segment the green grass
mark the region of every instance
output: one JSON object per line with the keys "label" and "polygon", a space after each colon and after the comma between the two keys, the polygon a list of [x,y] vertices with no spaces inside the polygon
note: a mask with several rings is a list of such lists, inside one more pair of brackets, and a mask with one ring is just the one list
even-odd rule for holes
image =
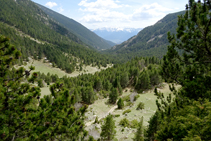
{"label": "green grass", "polygon": [[[66,75],[66,76],[70,77],[74,77],[78,76],[78,75],[83,73],[84,74],[90,73],[94,74],[95,72],[100,71],[103,69],[107,69],[102,67],[100,68],[102,69],[100,69],[96,67],[87,66],[83,66],[83,70],[81,72],[79,71],[75,71],[72,73],[71,74],[67,73],[64,71],[58,68],[52,67],[49,62],[47,63],[43,63],[43,60],[37,61],[39,60],[35,60],[31,59],[30,60],[27,64],[28,65],[23,66],[24,68],[29,69],[30,65],[35,66],[35,70],[32,72],[40,72],[45,74],[49,73],[52,74],[56,74],[60,77],[62,77]],[[45,95],[49,95],[50,93],[49,87],[43,87],[45,88],[41,88],[41,97],[43,97]],[[107,67],[111,67],[111,65],[110,65]],[[84,71],[85,69],[85,73]]]}
{"label": "green grass", "polygon": [[[87,66],[83,66],[83,70],[81,71],[75,71],[72,73],[71,74],[67,73],[64,71],[58,68],[52,67],[49,62],[44,64],[42,60],[38,61],[39,60],[34,60],[30,59],[30,60],[27,64],[26,66],[22,66],[28,69],[30,65],[35,66],[35,70],[36,72],[40,72],[46,74],[49,72],[51,74],[56,74],[60,77],[66,76],[65,75],[70,77],[74,77],[78,76],[78,75],[83,73],[84,74],[90,73],[94,74],[96,72],[106,68],[101,67],[101,69],[100,69],[96,67]],[[109,67],[111,66],[110,64]],[[85,69],[85,73],[84,71]]]}
{"label": "green grass", "polygon": [[[111,114],[115,115],[119,115],[121,116],[117,117],[114,118],[117,132],[116,137],[118,140],[131,141],[134,136],[134,131],[135,133],[136,129],[124,129],[124,131],[122,132],[120,131],[124,128],[120,126],[119,127],[119,123],[123,118],[127,118],[130,122],[131,121],[135,119],[139,121],[143,115],[143,125],[146,127],[150,118],[155,112],[157,109],[156,102],[155,102],[157,98],[154,94],[153,90],[152,90],[140,95],[139,93],[140,97],[135,101],[133,106],[127,106],[123,108],[125,109],[119,110],[117,109]],[[102,99],[104,100],[98,100],[93,104],[89,106],[88,110],[91,110],[96,112],[94,113],[98,116],[102,116],[104,113],[105,115],[108,110],[109,112],[110,107],[114,107],[113,106],[109,106],[104,103],[108,100],[106,99]],[[164,88],[160,89],[161,92],[164,93],[164,96],[167,96],[170,92],[169,88],[167,84],[165,84]],[[143,107],[146,107],[142,110],[136,110],[137,107],[140,102],[143,102],[145,106]],[[121,114],[126,110],[129,109],[132,111],[129,113],[127,113],[127,116]],[[125,91],[122,96],[126,96],[132,93],[129,89],[126,93]],[[87,116],[94,116],[91,114],[87,114]],[[125,138],[123,137],[127,137],[127,139]],[[179,86],[176,87],[179,88]]]}
{"label": "green grass", "polygon": [[49,87],[45,87],[41,88],[41,98],[45,97],[43,96],[46,95],[50,95],[51,93],[49,89]]}

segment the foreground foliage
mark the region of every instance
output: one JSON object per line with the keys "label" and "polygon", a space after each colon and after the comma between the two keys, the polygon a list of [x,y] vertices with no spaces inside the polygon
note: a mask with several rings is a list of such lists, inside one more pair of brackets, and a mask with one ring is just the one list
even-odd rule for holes
{"label": "foreground foliage", "polygon": [[68,139],[73,140],[77,140],[84,137],[87,133],[84,129],[83,116],[85,111],[87,107],[85,106],[77,111],[74,109],[75,100],[74,96],[70,94],[68,90],[64,88],[62,83],[54,83],[50,88],[52,94],[44,97],[45,98],[40,98],[40,88],[33,85],[37,78],[38,73],[29,74],[35,68],[30,66],[30,70],[26,70],[23,68],[15,69],[13,66],[16,60],[20,58],[21,53],[13,46],[9,44],[9,39],[4,37],[5,36],[0,36],[0,102],[0,133],[1,139],[6,140],[49,140],[47,139],[56,140],[54,139],[61,140]]}
{"label": "foreground foliage", "polygon": [[[171,94],[165,100],[162,94],[155,89],[155,93],[158,97],[157,104],[158,110],[149,122],[149,126],[146,132],[147,140],[187,140],[185,141],[194,140],[210,140],[211,136],[211,126],[210,122],[211,116],[211,78],[210,74],[211,70],[211,48],[210,44],[211,32],[211,4],[210,0],[200,1],[196,2],[193,0],[189,0],[189,4],[186,7],[186,14],[178,17],[178,27],[176,36],[168,34],[168,38],[170,43],[167,54],[164,58],[164,62],[162,66],[162,77],[168,82],[175,83],[182,86],[180,90],[175,89],[174,85],[170,85],[170,88],[175,97],[173,100]],[[178,50],[183,51],[183,56],[179,56]]]}
{"label": "foreground foliage", "polygon": [[100,133],[101,139],[103,141],[112,141],[110,140],[114,139],[116,132],[115,127],[116,129],[115,122],[113,119],[113,116],[110,114],[105,118],[104,123],[101,128],[102,130],[101,135]]}

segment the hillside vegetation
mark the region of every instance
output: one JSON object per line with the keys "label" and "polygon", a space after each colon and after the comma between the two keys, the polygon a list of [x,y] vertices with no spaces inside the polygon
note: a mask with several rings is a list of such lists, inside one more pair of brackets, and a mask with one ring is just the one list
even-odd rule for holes
{"label": "hillside vegetation", "polygon": [[79,23],[75,21],[74,20],[64,16],[45,7],[41,5],[37,4],[42,10],[52,18],[57,21],[67,29],[71,32],[75,34],[80,40],[89,45],[99,50],[106,49],[108,49],[115,45],[115,44],[110,41],[108,41],[100,37],[85,27]]}
{"label": "hillside vegetation", "polygon": [[167,45],[169,45],[169,43],[167,37],[167,32],[176,33],[178,15],[184,14],[184,10],[183,12],[180,12],[169,14],[155,24],[151,26],[145,28],[140,31],[137,35],[132,37],[126,41],[119,45],[117,45],[106,51],[104,52],[110,54],[117,59],[123,62],[129,60],[134,57],[137,56],[154,56],[160,58],[161,58],[166,54],[167,50]]}
{"label": "hillside vegetation", "polygon": [[[2,0],[0,2],[1,3],[0,7],[1,9],[0,22],[1,34],[10,37],[12,42],[22,53],[22,57],[19,61],[21,64],[24,60],[27,61],[29,57],[33,56],[34,59],[41,59],[45,56],[53,63],[63,70],[69,73],[73,72],[77,68],[77,63],[82,65],[86,65],[101,66],[101,65],[106,66],[110,62],[107,57],[98,53],[93,49],[82,42],[79,38],[57,22],[53,20],[46,14],[35,4],[29,0],[16,0],[18,1],[10,0],[6,1]],[[79,58],[75,61],[74,57]],[[68,55],[63,55],[65,53]]]}

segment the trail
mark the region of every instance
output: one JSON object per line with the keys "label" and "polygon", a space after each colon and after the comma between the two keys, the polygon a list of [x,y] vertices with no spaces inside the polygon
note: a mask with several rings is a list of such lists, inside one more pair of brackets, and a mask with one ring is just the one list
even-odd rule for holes
{"label": "trail", "polygon": [[[112,113],[117,107],[117,105],[116,105],[110,109],[104,116],[98,117],[98,120],[100,120],[104,118],[108,115],[110,114],[108,113]],[[91,121],[86,123],[85,126],[88,127],[89,126],[93,123],[94,123],[95,120],[93,120]]]}

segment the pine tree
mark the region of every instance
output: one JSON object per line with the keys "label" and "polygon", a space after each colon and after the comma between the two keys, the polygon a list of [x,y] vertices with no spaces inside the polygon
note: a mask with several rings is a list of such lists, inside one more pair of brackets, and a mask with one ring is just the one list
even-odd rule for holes
{"label": "pine tree", "polygon": [[103,88],[102,82],[100,78],[98,76],[95,81],[95,84],[94,85],[96,90],[99,91]]}
{"label": "pine tree", "polygon": [[150,80],[149,75],[147,70],[144,70],[140,75],[138,79],[138,82],[136,86],[136,89],[141,90],[145,90],[150,88]]}
{"label": "pine tree", "polygon": [[0,135],[2,140],[63,140],[67,139],[72,140],[77,140],[84,137],[87,133],[84,129],[83,116],[87,107],[87,106],[82,107],[79,111],[76,112],[74,106],[74,97],[70,95],[68,90],[64,88],[62,84],[60,83],[53,84],[50,88],[52,94],[44,97],[45,98],[40,98],[40,87],[31,86],[31,83],[37,82],[36,81],[38,73],[30,73],[35,68],[30,66],[30,70],[25,70],[22,66],[18,69],[12,68],[16,61],[21,55],[19,51],[13,46],[9,44],[9,39],[2,36],[0,36],[0,79]]}
{"label": "pine tree", "polygon": [[129,73],[125,72],[121,75],[120,83],[123,88],[127,87],[129,80],[128,74]]}
{"label": "pine tree", "polygon": [[112,90],[109,95],[109,103],[114,104],[116,103],[118,97],[118,93],[117,88],[112,88]]}
{"label": "pine tree", "polygon": [[[170,43],[167,54],[164,57],[164,62],[162,68],[162,75],[165,80],[169,82],[174,82],[182,85],[184,90],[189,93],[183,93],[183,95],[188,97],[192,99],[205,98],[210,98],[211,93],[207,92],[211,90],[210,86],[211,82],[210,83],[210,78],[206,73],[210,71],[211,55],[211,45],[210,41],[211,35],[211,19],[210,17],[211,11],[210,0],[205,0],[203,4],[201,1],[197,2],[193,0],[189,0],[189,5],[186,5],[186,13],[178,17],[178,25],[177,32],[176,36],[168,33],[168,39]],[[184,51],[181,57],[178,50]],[[200,81],[201,85],[198,85]]]}
{"label": "pine tree", "polygon": [[113,119],[113,116],[110,114],[105,118],[104,123],[101,128],[102,130],[101,134],[100,135],[102,141],[112,141],[110,140],[114,139],[116,132],[115,127],[116,129],[115,122]]}
{"label": "pine tree", "polygon": [[120,98],[117,103],[118,107],[118,109],[122,109],[124,106],[124,101]]}
{"label": "pine tree", "polygon": [[[162,67],[162,75],[165,81],[173,83],[170,87],[170,89],[175,96],[173,102],[169,104],[171,100],[168,96],[166,101],[163,95],[155,91],[161,103],[157,102],[159,113],[159,119],[155,116],[151,119],[147,135],[149,140],[183,140],[187,141],[192,140],[210,140],[211,136],[210,128],[211,127],[207,120],[211,117],[211,110],[207,108],[211,106],[211,86],[210,88],[211,82],[211,44],[210,40],[211,36],[211,4],[210,0],[207,0],[195,2],[194,0],[189,0],[189,4],[186,5],[186,13],[178,17],[178,26],[176,35],[172,35],[168,32],[168,38],[170,43],[167,54],[164,57],[164,61]],[[174,85],[176,83],[182,87],[178,90],[176,89]],[[183,55],[179,55],[182,51]]]}
{"label": "pine tree", "polygon": [[136,141],[144,141],[144,137],[143,126],[143,117],[142,117],[139,123],[138,128],[135,134],[135,136],[133,140]]}

